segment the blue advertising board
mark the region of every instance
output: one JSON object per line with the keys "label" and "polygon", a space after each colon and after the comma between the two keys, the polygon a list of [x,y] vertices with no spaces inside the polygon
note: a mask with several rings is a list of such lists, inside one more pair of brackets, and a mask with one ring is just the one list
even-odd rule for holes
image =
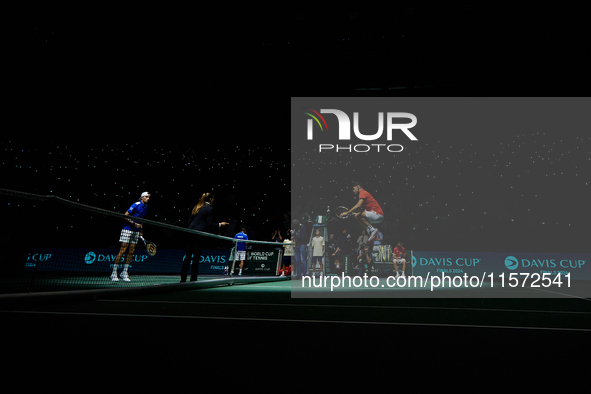
{"label": "blue advertising board", "polygon": [[[48,248],[35,248],[30,250],[25,265],[25,271],[31,271],[36,270],[42,272],[56,271],[98,273],[112,271],[114,262],[119,252],[119,249],[70,249]],[[130,268],[136,274],[180,274],[185,256],[185,250],[173,249],[159,249],[155,256],[149,256],[144,248],[137,248],[130,263]],[[230,250],[204,250],[200,258],[199,273],[204,274],[222,274],[226,266],[231,265],[230,256]],[[120,264],[123,264],[125,257],[124,255]]]}
{"label": "blue advertising board", "polygon": [[435,252],[413,251],[412,263],[413,269],[413,275],[422,276],[444,274],[454,276],[460,276],[466,274],[470,276],[474,275],[479,276],[492,274],[496,277],[502,274],[518,273],[564,275],[570,274],[572,280],[591,280],[591,254],[543,253],[461,252]]}

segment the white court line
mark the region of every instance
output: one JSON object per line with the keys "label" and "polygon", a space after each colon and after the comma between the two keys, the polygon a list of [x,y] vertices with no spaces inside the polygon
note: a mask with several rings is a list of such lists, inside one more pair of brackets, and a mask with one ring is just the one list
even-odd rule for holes
{"label": "white court line", "polygon": [[579,299],[590,302],[591,300],[590,298],[585,298],[583,297],[570,294],[562,293],[557,291],[553,291],[549,289],[541,289],[529,287],[530,289],[542,292],[557,294],[570,297],[571,298]]}
{"label": "white court line", "polygon": [[509,329],[559,331],[572,331],[591,332],[591,329],[564,328],[556,327],[534,327],[512,326],[495,326],[483,325],[423,323],[385,322],[350,321],[330,320],[291,319],[261,318],[233,317],[197,316],[181,316],[159,315],[128,314],[91,313],[69,312],[25,311],[9,311],[9,313],[63,315],[113,317],[132,317],[176,319],[226,320],[241,321],[289,322],[296,323],[319,323],[323,324],[327,323],[336,324],[386,325],[401,326],[451,327],[456,328],[474,328],[497,329]]}
{"label": "white court line", "polygon": [[268,303],[227,302],[213,302],[189,301],[131,300],[114,300],[102,299],[95,302],[132,303],[151,303],[174,304],[189,304],[212,305],[228,305],[251,306],[266,306],[289,307],[296,307],[351,308],[391,309],[413,309],[436,310],[450,310],[473,311],[510,312],[521,312],[567,314],[591,314],[591,312],[577,311],[556,311],[536,310],[504,309],[474,308],[468,307],[464,308],[460,307],[424,307],[402,306],[358,305],[341,305],[323,304],[319,305],[305,304],[290,304]]}

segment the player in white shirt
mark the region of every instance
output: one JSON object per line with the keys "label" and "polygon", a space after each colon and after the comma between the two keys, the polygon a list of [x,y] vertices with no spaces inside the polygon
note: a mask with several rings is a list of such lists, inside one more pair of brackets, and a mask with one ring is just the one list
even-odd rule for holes
{"label": "player in white shirt", "polygon": [[320,229],[315,229],[315,236],[312,240],[311,244],[313,248],[312,269],[313,275],[315,275],[315,268],[317,263],[319,263],[320,269],[320,276],[323,272],[323,265],[322,260],[324,253],[325,243],[324,239],[320,234]]}

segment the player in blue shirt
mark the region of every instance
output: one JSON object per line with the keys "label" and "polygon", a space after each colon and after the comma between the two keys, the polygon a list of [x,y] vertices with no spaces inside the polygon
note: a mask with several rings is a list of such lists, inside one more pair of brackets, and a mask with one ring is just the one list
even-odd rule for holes
{"label": "player in blue shirt", "polygon": [[[238,260],[240,260],[240,267],[239,274],[237,275],[242,275],[242,271],[245,258],[245,249],[246,243],[244,242],[234,242],[234,244],[237,244],[237,252],[236,250],[237,255],[236,255]],[[235,239],[237,239],[248,240],[248,236],[245,233],[246,227],[242,225],[241,232],[236,234],[234,238]]]}
{"label": "player in blue shirt", "polygon": [[143,235],[143,227],[141,223],[132,219],[132,218],[142,218],[146,215],[148,208],[147,204],[150,198],[150,194],[147,192],[141,193],[140,201],[134,203],[125,213],[125,215],[133,217],[131,218],[126,218],[120,237],[121,247],[113,265],[113,269],[111,277],[111,281],[118,281],[117,272],[120,261],[124,255],[126,256],[123,270],[120,276],[124,281],[129,282],[128,269],[134,253],[139,237]]}

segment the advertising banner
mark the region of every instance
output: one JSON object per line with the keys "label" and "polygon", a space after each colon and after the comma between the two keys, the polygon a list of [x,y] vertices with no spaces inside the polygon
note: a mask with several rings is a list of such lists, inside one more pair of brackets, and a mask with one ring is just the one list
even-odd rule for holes
{"label": "advertising banner", "polygon": [[[54,271],[96,273],[112,271],[113,265],[120,249],[70,249],[48,248],[35,248],[30,250],[25,265],[25,271],[31,271],[36,270],[42,272]],[[177,249],[159,249],[155,256],[149,256],[144,248],[137,248],[130,263],[130,268],[136,274],[180,274],[185,255],[185,250]],[[222,274],[224,269],[230,264],[230,250],[204,250],[200,258],[199,274]],[[125,255],[123,255],[120,264],[124,263]]]}
{"label": "advertising banner", "polygon": [[591,254],[561,254],[539,253],[471,252],[433,252],[413,251],[412,265],[414,275],[421,276],[447,274],[454,276],[471,275],[479,276],[492,274],[497,279],[501,279],[500,275],[505,274],[505,278],[512,273],[545,274],[554,275],[560,274],[564,276],[570,273],[570,278],[574,280],[591,280]]}
{"label": "advertising banner", "polygon": [[[242,275],[271,276],[277,275],[277,273],[280,255],[278,250],[257,250],[253,251],[247,250],[245,254],[245,258],[242,270]],[[237,275],[240,270],[240,261],[237,256],[234,266],[234,274]],[[230,265],[233,263],[230,260]]]}

